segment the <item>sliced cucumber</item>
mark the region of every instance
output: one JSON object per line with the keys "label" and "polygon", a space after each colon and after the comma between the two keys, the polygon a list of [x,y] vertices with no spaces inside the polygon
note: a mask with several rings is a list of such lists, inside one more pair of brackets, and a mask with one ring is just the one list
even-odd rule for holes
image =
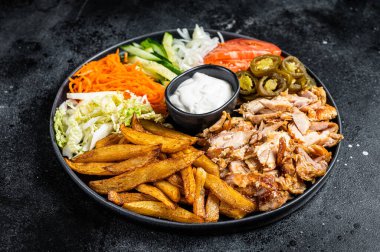
{"label": "sliced cucumber", "polygon": [[138,48],[143,49],[143,48],[140,44],[133,42],[132,44],[133,46]]}
{"label": "sliced cucumber", "polygon": [[135,47],[131,45],[127,45],[125,46],[121,46],[121,49],[127,52],[132,55],[136,55],[137,56],[144,59],[154,61],[159,61],[160,59],[160,58],[150,53],[145,51],[142,49]]}
{"label": "sliced cucumber", "polygon": [[160,43],[150,38],[148,38],[141,42],[141,46],[145,48],[147,48],[151,47],[154,51],[154,52],[163,57],[166,59],[167,57],[167,55],[164,48],[163,47]]}
{"label": "sliced cucumber", "polygon": [[173,65],[173,64],[166,60],[163,60],[158,62],[159,63],[173,72],[178,75],[182,73],[178,68]]}
{"label": "sliced cucumber", "polygon": [[132,63],[136,63],[139,62],[142,66],[142,67],[148,71],[159,75],[165,78],[170,81],[178,75],[176,74],[164,66],[160,64],[157,62],[144,59],[140,57],[134,56],[128,58],[128,62]]}
{"label": "sliced cucumber", "polygon": [[146,48],[143,50],[150,53],[154,53],[154,52],[153,48],[149,47],[150,48]]}
{"label": "sliced cucumber", "polygon": [[176,66],[175,59],[175,52],[172,46],[173,42],[173,38],[172,34],[165,32],[164,35],[162,43],[168,57],[168,59],[172,64]]}

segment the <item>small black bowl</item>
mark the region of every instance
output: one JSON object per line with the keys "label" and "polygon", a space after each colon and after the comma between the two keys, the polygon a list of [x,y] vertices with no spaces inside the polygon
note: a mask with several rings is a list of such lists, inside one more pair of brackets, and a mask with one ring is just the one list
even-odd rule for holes
{"label": "small black bowl", "polygon": [[[167,87],[165,91],[165,98],[169,114],[177,126],[185,131],[194,133],[198,132],[210,126],[219,119],[223,111],[232,112],[236,105],[240,87],[238,79],[234,72],[224,67],[213,65],[202,65],[190,69],[173,79]],[[197,72],[226,81],[231,85],[233,92],[233,96],[222,106],[212,111],[201,114],[196,114],[185,112],[179,109],[172,104],[169,98],[183,82],[191,78]]]}

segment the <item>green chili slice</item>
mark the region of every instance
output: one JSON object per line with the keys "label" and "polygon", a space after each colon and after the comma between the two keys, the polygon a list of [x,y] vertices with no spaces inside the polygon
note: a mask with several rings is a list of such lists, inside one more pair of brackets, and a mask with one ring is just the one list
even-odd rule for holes
{"label": "green chili slice", "polygon": [[278,73],[274,73],[269,76],[265,76],[260,79],[257,89],[260,96],[269,97],[277,96],[278,95],[285,90],[286,90],[287,86],[288,86],[285,78],[279,74]]}
{"label": "green chili slice", "polygon": [[306,70],[304,66],[299,60],[299,59],[293,56],[288,56],[283,60],[281,64],[281,68],[286,72],[290,74],[291,76],[295,78],[299,78],[305,75],[306,71]]}
{"label": "green chili slice", "polygon": [[256,92],[256,88],[257,80],[250,72],[246,71],[240,71],[236,73],[239,80],[240,88],[240,92],[242,95],[255,94]]}
{"label": "green chili slice", "polygon": [[276,55],[263,55],[257,57],[252,60],[250,64],[250,68],[253,74],[258,77],[262,77],[268,75],[272,73],[278,68],[281,63],[281,57]]}

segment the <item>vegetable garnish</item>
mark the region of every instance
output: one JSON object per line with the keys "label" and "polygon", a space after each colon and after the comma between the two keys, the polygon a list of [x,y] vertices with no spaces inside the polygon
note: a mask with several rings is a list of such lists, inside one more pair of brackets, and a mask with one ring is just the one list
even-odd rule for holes
{"label": "vegetable garnish", "polygon": [[[122,64],[119,54],[119,50],[116,53],[107,55],[107,56],[99,60],[87,63],[70,78],[69,87],[71,93],[107,91],[125,91],[127,90],[133,92],[135,95],[140,96],[146,95],[153,109],[158,113],[166,113],[166,107],[164,99],[164,92],[165,88],[141,71],[138,64]],[[129,93],[124,93],[126,98],[129,98]]]}
{"label": "vegetable garnish", "polygon": [[129,92],[130,99],[125,99],[122,92],[97,92],[93,93],[68,94],[68,98],[82,99],[80,102],[70,99],[61,104],[57,110],[54,117],[54,127],[56,134],[56,139],[57,143],[62,149],[62,155],[71,158],[76,155],[84,152],[93,149],[97,141],[107,136],[112,132],[119,132],[121,124],[129,125],[134,113],[139,118],[148,119],[158,121],[163,121],[163,116],[154,112],[146,97],[137,96]]}
{"label": "vegetable garnish", "polygon": [[[176,63],[180,69],[184,71],[196,66],[204,64],[203,58],[211,51],[218,46],[219,42],[219,38],[215,37],[211,38],[210,34],[205,32],[203,28],[196,25],[191,38],[187,29],[179,29],[177,30],[181,38],[173,40],[173,49],[175,52],[174,58]],[[218,32],[221,42],[223,42],[223,36]]]}
{"label": "vegetable garnish", "polygon": [[203,59],[206,64],[212,64],[224,66],[230,69],[235,72],[247,70],[252,60],[253,59],[258,56],[268,54],[277,55],[281,55],[281,49],[275,45],[268,42],[258,40],[248,39],[238,38],[240,39],[234,39],[220,44]]}

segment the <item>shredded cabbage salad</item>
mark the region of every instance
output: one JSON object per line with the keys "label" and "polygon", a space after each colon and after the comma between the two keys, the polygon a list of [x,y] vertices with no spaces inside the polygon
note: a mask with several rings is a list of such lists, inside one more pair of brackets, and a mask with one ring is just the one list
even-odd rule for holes
{"label": "shredded cabbage salad", "polygon": [[[56,140],[58,144],[62,149],[62,155],[71,158],[77,155],[94,148],[96,142],[113,132],[119,132],[120,126],[123,123],[129,127],[133,113],[139,118],[153,120],[157,122],[162,122],[164,118],[161,114],[156,114],[153,110],[146,96],[137,96],[130,92],[130,99],[125,99],[122,92],[110,91],[108,92],[80,93],[76,94],[68,94],[69,99],[62,103],[55,113],[54,120],[54,127],[56,134]],[[81,99],[80,103],[73,99]]]}
{"label": "shredded cabbage salad", "polygon": [[222,35],[218,32],[219,38],[215,37],[211,38],[209,34],[205,32],[203,28],[196,25],[193,33],[191,38],[187,29],[177,29],[178,33],[182,38],[173,40],[173,48],[175,52],[175,62],[182,71],[184,71],[196,66],[203,64],[203,58],[218,45],[219,41],[224,42]]}

